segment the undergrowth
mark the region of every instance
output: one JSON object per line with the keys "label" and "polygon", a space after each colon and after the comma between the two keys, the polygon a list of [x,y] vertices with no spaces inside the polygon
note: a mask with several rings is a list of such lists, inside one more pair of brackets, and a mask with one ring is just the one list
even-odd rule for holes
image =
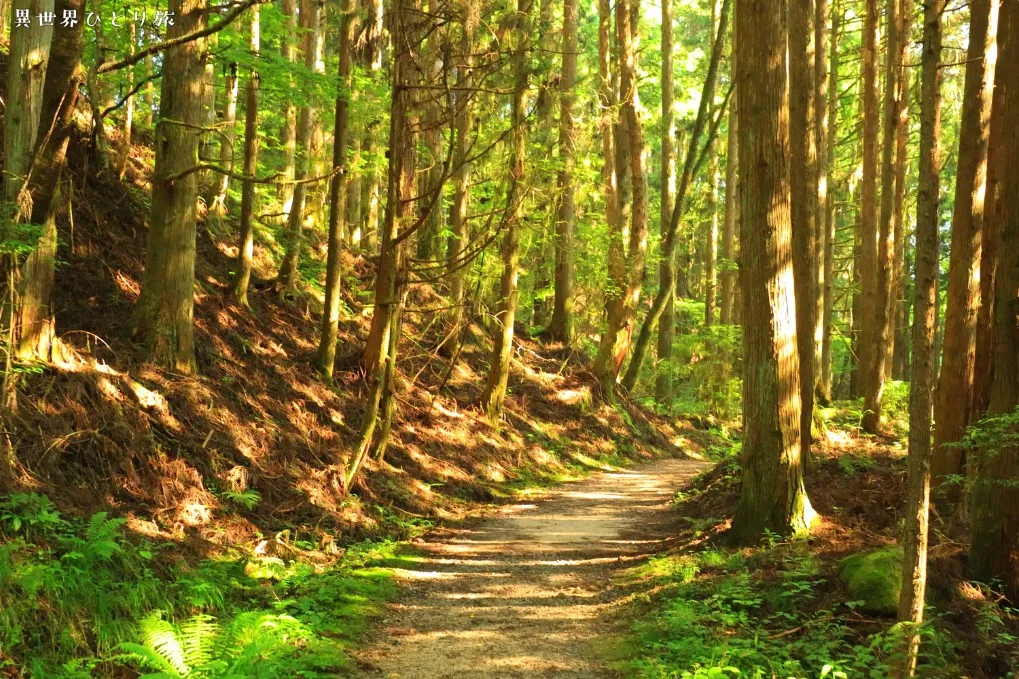
{"label": "undergrowth", "polygon": [[269,540],[262,544],[279,546],[257,556],[239,554],[190,564],[174,557],[175,544],[126,535],[125,520],[100,512],[87,519],[64,517],[43,494],[17,493],[0,500],[0,669],[0,674],[51,679],[74,679],[115,674],[118,668],[132,668],[149,677],[186,677],[197,679],[280,677],[332,677],[352,671],[346,649],[359,638],[369,617],[394,589],[391,571],[375,565],[396,559],[396,543],[361,544],[351,547],[342,561],[330,560],[285,541]]}
{"label": "undergrowth", "polygon": [[[638,651],[626,668],[635,676],[649,678],[716,678],[728,677],[800,679],[891,676],[891,663],[900,642],[894,626],[885,625],[871,632],[872,621],[859,612],[860,602],[835,600],[826,594],[831,589],[805,542],[780,543],[774,538],[758,551],[711,549],[691,554],[662,555],[635,569],[629,576],[647,582],[657,589],[651,614],[642,616],[633,629]],[[959,677],[959,646],[939,628],[936,611],[924,629],[923,652],[918,670],[920,676]]]}

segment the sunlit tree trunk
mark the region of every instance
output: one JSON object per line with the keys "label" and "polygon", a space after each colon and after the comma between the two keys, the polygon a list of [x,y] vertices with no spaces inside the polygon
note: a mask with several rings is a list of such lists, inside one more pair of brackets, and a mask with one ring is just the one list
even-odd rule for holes
{"label": "sunlit tree trunk", "polygon": [[[553,309],[547,332],[550,338],[570,345],[574,340],[574,262],[573,258],[575,221],[574,172],[576,157],[576,102],[579,0],[564,0],[562,49],[563,53],[562,76],[560,84],[560,100],[559,147],[562,165],[557,180],[560,193],[560,200],[555,229],[555,264]],[[665,68],[672,68],[663,63],[663,87],[666,79]]]}
{"label": "sunlit tree trunk", "polygon": [[[31,201],[31,206],[23,205],[30,212],[17,218],[43,227],[38,242],[21,267],[16,312],[16,355],[23,360],[58,358],[54,313],[51,307],[57,251],[57,230],[55,221],[57,190],[63,171],[81,79],[80,67],[83,47],[83,31],[80,25],[54,31],[47,54],[39,54],[45,60],[37,66],[46,75],[41,91],[36,89],[36,81],[28,74],[11,74],[11,80],[22,80],[14,95],[31,99],[30,110],[38,131],[33,142],[35,160],[28,178],[21,175],[5,177],[6,181],[24,188]],[[57,0],[54,9],[59,17],[66,10],[82,11],[82,0]],[[8,117],[13,118],[13,112],[8,109]]]}
{"label": "sunlit tree trunk", "polygon": [[[283,122],[280,134],[280,146],[283,150],[284,160],[281,178],[285,180],[280,186],[280,203],[282,207],[284,227],[288,224],[295,187],[291,182],[296,174],[297,126],[297,108],[290,97],[284,97],[282,114]],[[281,39],[281,55],[286,62],[294,63],[298,62],[298,5],[301,0],[281,0],[281,7],[284,20],[284,30]],[[285,81],[291,89],[296,86],[293,76],[288,76]]]}
{"label": "sunlit tree trunk", "polygon": [[[1002,232],[995,279],[994,368],[988,415],[997,416],[1013,413],[1019,405],[1019,172],[1014,171],[1019,165],[1019,69],[1015,65],[1019,57],[1019,4],[1007,0],[1000,5],[998,68],[1004,72],[998,81],[1003,87],[1003,135],[1002,140],[1003,166],[1009,170],[1001,179],[1002,183],[997,198],[1002,207],[994,214],[1002,216]],[[1019,445],[993,441],[989,450],[981,451],[977,464],[977,476],[970,500],[971,526],[970,570],[975,577],[984,581],[999,580],[1011,601],[1019,601],[1019,486],[1015,482],[1019,475]]]}
{"label": "sunlit tree trunk", "polygon": [[733,324],[735,320],[734,307],[734,299],[736,283],[736,256],[735,249],[738,203],[738,116],[734,98],[729,104],[725,188],[725,212],[722,232],[721,251],[720,323],[724,325]]}
{"label": "sunlit tree trunk", "polygon": [[[197,39],[171,48],[164,53],[160,115],[156,131],[156,156],[152,182],[151,216],[140,296],[135,309],[135,332],[143,344],[147,358],[158,365],[185,373],[195,370],[193,328],[196,239],[195,207],[198,190],[198,175],[193,170],[198,163],[200,129],[203,124],[203,103],[201,98],[187,95],[202,90],[206,56],[205,39]],[[168,9],[175,12],[176,21],[167,31],[169,38],[203,29],[206,25],[208,10],[207,0],[172,0]]]}
{"label": "sunlit tree trunk", "polygon": [[[821,201],[820,209],[823,215],[819,217],[818,228],[822,231],[823,261],[822,315],[821,320],[822,334],[821,364],[818,379],[820,399],[827,402],[832,399],[833,376],[832,345],[833,328],[836,221],[833,182],[837,160],[839,96],[841,83],[839,75],[839,51],[842,16],[842,8],[832,8],[833,0],[818,0],[818,35],[824,34],[827,22],[822,16],[827,13],[830,17],[831,27],[827,40],[828,51],[827,94],[825,103],[819,100],[818,107],[826,106],[825,119],[819,127],[819,162],[823,163],[822,178],[824,189],[820,195]],[[822,55],[823,38],[818,39],[818,64]]]}
{"label": "sunlit tree trunk", "polygon": [[804,459],[809,459],[815,380],[815,340],[818,254],[817,247],[818,173],[815,112],[817,107],[815,82],[816,0],[792,0],[789,4],[790,146],[791,152],[790,174],[792,205],[793,266],[796,296],[796,332],[800,366],[801,434]]}
{"label": "sunlit tree trunk", "polygon": [[935,309],[938,274],[938,209],[941,162],[940,140],[941,128],[941,87],[940,56],[942,44],[942,16],[946,0],[925,0],[922,67],[920,160],[916,236],[916,279],[914,290],[915,321],[913,325],[912,380],[910,387],[909,478],[903,537],[904,557],[898,620],[906,623],[903,658],[896,674],[901,678],[913,676],[920,640],[918,627],[924,620],[929,511],[932,408],[934,380],[934,353]]}
{"label": "sunlit tree trunk", "polygon": [[[308,210],[307,199],[310,186],[302,181],[309,177],[313,169],[313,146],[316,124],[316,111],[313,103],[309,102],[300,108],[296,134],[295,181],[299,182],[294,187],[286,228],[286,249],[280,266],[278,283],[282,291],[292,291],[296,285],[304,241],[303,229]],[[324,3],[320,0],[302,0],[302,27],[305,31],[303,49],[306,67],[309,71],[320,72],[319,45],[322,39],[322,18]]]}
{"label": "sunlit tree trunk", "polygon": [[[236,63],[232,63],[227,66],[224,82],[225,97],[221,127],[219,161],[221,167],[232,172],[234,165],[234,157],[235,153],[234,144],[236,136],[235,127],[239,89],[239,82]],[[213,183],[213,190],[208,203],[211,213],[215,216],[223,216],[226,212],[226,202],[228,193],[230,178],[228,174],[220,174]]]}
{"label": "sunlit tree trunk", "polygon": [[[662,90],[661,113],[661,169],[660,180],[661,190],[659,227],[660,243],[664,246],[669,229],[673,204],[673,185],[675,170],[673,142],[675,134],[673,61],[674,61],[672,0],[662,0],[662,34],[661,39],[662,63],[661,86]],[[655,393],[659,402],[666,402],[671,398],[673,370],[671,365],[675,323],[674,314],[674,295],[670,295],[659,321],[657,344],[658,367],[656,376]],[[663,261],[659,266],[659,285],[674,288],[673,278],[671,274],[672,262],[667,264]]]}
{"label": "sunlit tree trunk", "polygon": [[[253,264],[254,234],[254,213],[257,202],[257,186],[254,180],[257,173],[259,148],[258,127],[260,88],[260,75],[256,69],[252,69],[245,89],[245,122],[243,164],[243,173],[246,178],[242,185],[242,194],[240,214],[240,233],[236,275],[232,288],[232,295],[244,306],[248,306],[248,292]],[[260,8],[256,5],[251,8],[250,37],[250,49],[253,56],[257,56],[260,51]]]}
{"label": "sunlit tree trunk", "polygon": [[[718,217],[718,186],[719,182],[717,140],[711,140],[710,156],[708,174],[710,185],[708,196],[708,226],[706,235],[704,255],[704,280],[705,326],[711,327],[714,323],[717,315],[718,281],[717,269],[719,230]],[[720,11],[720,0],[712,0],[712,45],[719,31]]]}
{"label": "sunlit tree trunk", "polygon": [[826,282],[825,253],[827,237],[827,225],[826,220],[829,202],[829,166],[827,159],[829,140],[828,85],[828,72],[830,65],[828,58],[828,25],[831,13],[831,0],[815,0],[813,24],[814,34],[814,122],[813,126],[815,147],[816,191],[813,238],[813,253],[814,287],[812,299],[814,303],[813,318],[813,398],[827,400],[827,393],[823,389],[823,341],[825,329],[824,305]]}
{"label": "sunlit tree trunk", "polygon": [[[128,95],[124,104],[124,114],[121,143],[122,147],[118,167],[118,175],[122,179],[126,171],[130,158],[134,117],[135,99],[134,95]],[[128,38],[127,51],[128,55],[133,55],[135,51],[135,45],[137,38],[137,28],[134,22],[128,24]],[[130,92],[135,85],[134,67],[126,69],[126,91]]]}
{"label": "sunlit tree trunk", "polygon": [[[379,232],[380,196],[380,171],[376,158],[378,146],[376,126],[371,123],[365,130],[362,145],[370,164],[366,171],[367,175],[362,194],[361,248],[366,252],[374,252]],[[384,9],[382,0],[370,0],[369,4],[370,12],[366,29],[367,52],[369,57],[369,74],[374,79],[380,78],[382,73],[382,61]]]}
{"label": "sunlit tree trunk", "polygon": [[[962,450],[948,444],[960,441],[971,418],[975,362],[977,317],[980,300],[980,267],[987,173],[987,158],[995,67],[999,0],[973,0],[970,6],[970,38],[963,101],[949,267],[949,278],[945,317],[944,348],[935,404],[934,458],[932,468],[936,487],[945,481],[946,477],[962,473],[964,465]],[[952,483],[938,489],[950,503],[958,500],[961,487]]]}
{"label": "sunlit tree trunk", "polygon": [[497,328],[491,366],[482,400],[488,419],[494,422],[501,416],[510,370],[515,317],[518,295],[519,251],[519,239],[522,226],[525,185],[526,142],[525,111],[528,83],[527,56],[529,48],[529,16],[532,4],[531,0],[518,0],[515,20],[516,43],[513,55],[514,90],[511,108],[512,144],[510,158],[510,183],[507,195],[508,218],[502,248],[502,270]]}
{"label": "sunlit tree trunk", "polygon": [[883,386],[883,373],[877,369],[880,361],[877,354],[883,354],[878,324],[878,301],[879,231],[877,191],[878,171],[878,129],[880,114],[878,103],[878,34],[880,18],[877,0],[865,0],[864,33],[862,64],[863,146],[861,196],[862,237],[860,259],[860,273],[861,287],[858,386],[864,397],[863,429],[868,433],[877,433],[880,422],[880,405]]}
{"label": "sunlit tree trunk", "polygon": [[[328,246],[325,288],[325,303],[321,325],[320,341],[316,363],[319,371],[327,380],[331,380],[334,369],[340,312],[341,272],[341,257],[343,249],[346,211],[347,188],[344,184],[346,171],[332,175],[329,182]],[[339,88],[336,99],[334,124],[332,165],[334,170],[347,167],[347,151],[352,59],[351,47],[359,22],[356,14],[351,11],[345,11],[341,19],[338,50],[338,76]]]}
{"label": "sunlit tree trunk", "polygon": [[[437,263],[439,256],[439,239],[443,228],[442,189],[444,185],[444,142],[442,113],[435,99],[435,89],[425,89],[422,98],[421,146],[425,153],[419,160],[422,170],[422,200],[418,201],[418,208],[422,212],[423,224],[417,233],[417,258],[428,264]],[[444,66],[441,46],[437,37],[426,39],[423,51],[423,73],[426,88],[438,87],[440,74]],[[437,0],[429,0],[429,12],[438,13]]]}
{"label": "sunlit tree trunk", "polygon": [[800,430],[799,376],[792,252],[789,116],[789,79],[786,67],[788,31],[784,0],[736,0],[736,91],[738,101],[742,216],[740,226],[741,260],[740,278],[743,300],[744,355],[743,416],[744,431],[742,491],[732,526],[732,535],[739,544],[755,544],[767,530],[778,534],[801,533],[809,529],[813,514],[804,488]]}

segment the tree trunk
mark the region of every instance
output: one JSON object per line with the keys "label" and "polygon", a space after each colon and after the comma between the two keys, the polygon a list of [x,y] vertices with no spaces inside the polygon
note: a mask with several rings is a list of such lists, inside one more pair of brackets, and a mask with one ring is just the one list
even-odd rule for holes
{"label": "tree trunk", "polygon": [[[80,69],[83,45],[82,23],[54,32],[45,61],[38,67],[45,70],[45,81],[40,92],[32,80],[22,82],[17,95],[31,99],[31,109],[38,111],[34,161],[25,187],[32,201],[30,214],[18,218],[43,227],[35,248],[28,256],[21,270],[16,321],[16,355],[23,360],[50,360],[56,346],[55,321],[51,306],[57,251],[57,230],[55,221],[57,190],[63,172],[81,80]],[[65,11],[82,12],[83,0],[57,0],[54,9],[58,17]],[[6,179],[20,186],[25,184],[20,174]],[[28,74],[15,75],[12,70],[12,81]],[[14,117],[8,108],[9,119]]]}
{"label": "tree trunk", "polygon": [[[710,142],[708,178],[710,184],[707,209],[709,213],[704,256],[704,276],[705,326],[710,327],[715,323],[718,292],[717,288],[718,280],[717,270],[719,233],[718,214],[718,188],[719,182],[717,142],[713,138]],[[720,0],[712,0],[712,45],[720,29],[718,25],[720,18]]]}
{"label": "tree trunk", "polygon": [[[283,123],[280,135],[280,145],[283,150],[284,160],[282,175],[284,182],[280,186],[280,201],[282,208],[284,226],[288,225],[296,185],[290,182],[295,178],[296,171],[297,129],[297,108],[290,97],[286,97],[284,102]],[[283,36],[281,40],[281,53],[285,62],[294,63],[298,62],[298,5],[301,0],[281,0],[283,17],[285,22]],[[290,88],[296,87],[293,76],[288,77]]]}
{"label": "tree trunk", "polygon": [[948,444],[960,441],[971,419],[978,307],[980,303],[980,280],[981,240],[984,217],[989,132],[995,67],[999,0],[974,0],[971,4],[970,37],[959,141],[959,149],[949,268],[948,296],[946,302],[943,361],[938,381],[935,407],[934,456],[932,467],[935,485],[949,503],[959,501],[961,488],[958,484],[941,486],[948,476],[962,474],[964,465],[962,450]]}
{"label": "tree trunk", "polygon": [[738,193],[737,189],[738,177],[738,117],[736,111],[735,99],[729,104],[725,189],[725,213],[723,225],[721,254],[720,323],[724,325],[734,324],[734,291],[736,284],[735,238],[737,225]]}
{"label": "tree trunk", "polygon": [[[563,53],[562,76],[560,83],[560,107],[559,144],[562,166],[557,177],[561,197],[555,227],[555,264],[553,309],[547,332],[549,338],[570,346],[574,340],[574,302],[573,298],[574,268],[573,259],[575,216],[574,184],[573,176],[576,159],[576,147],[575,132],[579,6],[579,0],[564,0],[562,49]],[[665,72],[672,67],[663,64],[663,84],[666,78]]]}
{"label": "tree trunk", "polygon": [[474,124],[473,109],[475,94],[466,92],[473,84],[473,36],[480,20],[478,2],[464,2],[464,13],[459,56],[457,64],[458,82],[465,90],[456,101],[454,132],[455,136],[453,201],[451,211],[451,232],[447,246],[447,260],[446,271],[449,284],[448,298],[451,309],[447,315],[447,333],[442,345],[443,352],[449,356],[453,355],[463,329],[465,313],[469,233],[468,218],[471,194],[470,190],[471,170],[470,156]]}
{"label": "tree trunk", "polygon": [[[824,189],[820,195],[818,227],[822,232],[823,260],[822,314],[821,318],[822,334],[821,363],[818,379],[820,399],[825,402],[831,402],[833,373],[832,360],[832,341],[835,275],[834,262],[836,227],[833,182],[837,160],[838,116],[840,105],[839,51],[842,10],[831,8],[832,0],[818,0],[818,35],[824,34],[828,22],[821,16],[830,16],[831,28],[827,38],[828,48],[828,74],[825,101],[818,100],[818,107],[826,107],[825,117],[819,128],[819,137],[822,141],[818,149],[819,161],[823,163],[822,178]],[[818,38],[818,64],[823,50],[823,38]]]}
{"label": "tree trunk", "polygon": [[[994,368],[988,415],[999,416],[1014,413],[1019,402],[1019,172],[1014,171],[1019,165],[1019,70],[1015,66],[1019,53],[1019,3],[1002,2],[1000,14],[998,67],[1004,74],[998,81],[1003,87],[1003,166],[1012,170],[1002,177],[1002,186],[997,200],[1001,202],[1002,232],[995,283]],[[1014,482],[1019,476],[1019,447],[1002,443],[993,450],[979,451],[977,476],[971,498],[971,528],[970,569],[976,578],[986,581],[997,579],[1012,602],[1019,601],[1019,486]]]}
{"label": "tree trunk", "polygon": [[792,260],[795,283],[797,347],[800,367],[801,435],[803,458],[809,461],[815,380],[815,342],[818,253],[817,249],[818,173],[816,134],[815,40],[816,0],[793,0],[789,5],[789,24],[790,150],[790,175],[792,204]]}
{"label": "tree trunk", "polygon": [[370,388],[359,443],[345,477],[348,490],[364,458],[372,447],[380,412],[383,416],[382,430],[375,444],[376,449],[384,450],[393,414],[392,400],[394,388],[395,367],[405,286],[403,260],[407,233],[400,234],[400,224],[408,225],[413,220],[416,191],[416,129],[408,114],[414,105],[413,86],[416,81],[414,55],[419,32],[413,23],[421,14],[415,0],[397,0],[392,12],[391,33],[393,56],[388,162],[388,180],[384,222],[381,234],[379,271],[376,279],[375,304],[371,327],[364,351],[363,362]]}
{"label": "tree trunk", "polygon": [[[439,258],[439,239],[443,228],[442,189],[444,185],[444,142],[442,114],[432,95],[423,96],[421,133],[422,147],[427,154],[418,161],[423,165],[423,200],[417,201],[423,223],[417,234],[418,238],[416,256],[426,264],[435,264]],[[424,74],[426,87],[437,87],[443,66],[442,48],[437,38],[426,40],[423,49]],[[437,12],[436,0],[429,0],[430,12]]]}
{"label": "tree trunk", "polygon": [[[303,229],[307,211],[308,183],[299,183],[294,186],[290,208],[287,218],[286,235],[286,248],[279,272],[279,286],[282,291],[291,291],[296,287],[303,243]],[[310,102],[301,107],[297,124],[294,180],[301,182],[312,172],[313,146],[316,123],[316,107]],[[323,6],[322,0],[302,0],[302,28],[306,31],[303,47],[306,69],[317,73],[320,69],[318,55],[318,45],[321,39]]]}
{"label": "tree trunk", "polygon": [[[995,301],[996,279],[1005,207],[1005,203],[1001,198],[1007,170],[1006,165],[1008,154],[1004,146],[1005,99],[1007,68],[1002,67],[995,70],[995,84],[992,97],[992,111],[989,129],[987,176],[980,267],[980,304],[978,312],[973,390],[970,424],[974,423],[982,417],[989,405],[993,374]],[[1001,32],[1001,20],[999,16],[998,63],[1006,38]]]}
{"label": "tree trunk", "polygon": [[526,140],[525,109],[528,81],[527,58],[529,47],[529,18],[532,0],[517,0],[516,23],[517,42],[513,55],[514,90],[511,108],[512,144],[510,159],[510,183],[507,195],[508,220],[502,248],[503,271],[501,279],[497,331],[491,367],[482,399],[488,419],[494,423],[500,418],[509,377],[518,293],[517,281],[519,266],[519,235],[522,224],[525,187]]}
{"label": "tree trunk", "polygon": [[[673,65],[674,60],[672,0],[662,0],[662,34],[661,39],[662,61],[661,86],[662,90],[661,113],[661,152],[660,243],[664,246],[669,228],[673,199],[673,186],[675,171],[673,142],[675,135],[674,108],[674,88]],[[672,353],[675,326],[674,313],[674,294],[670,294],[659,323],[657,342],[657,352],[658,365],[656,373],[655,393],[658,402],[665,403],[672,397],[672,380],[673,376]],[[659,266],[659,286],[674,288],[670,268],[674,267],[674,261],[667,264],[663,261]]]}
{"label": "tree trunk", "polygon": [[864,35],[862,75],[863,103],[863,173],[861,187],[862,236],[860,262],[861,293],[858,386],[864,397],[863,431],[876,435],[880,422],[880,404],[883,386],[883,374],[877,369],[880,362],[878,355],[883,353],[878,326],[878,289],[879,233],[877,191],[878,167],[878,123],[880,115],[878,104],[878,41],[879,17],[878,0],[865,0]]}
{"label": "tree trunk", "polygon": [[907,49],[913,11],[912,0],[888,0],[888,44],[886,61],[885,98],[885,122],[882,164],[882,187],[879,241],[877,323],[880,343],[875,354],[882,383],[891,378],[894,353],[895,321],[899,290],[899,277],[903,232],[901,223],[905,192],[905,148],[908,120],[908,78],[906,70]]}
{"label": "tree trunk", "polygon": [[[688,281],[684,277],[685,268],[677,266],[678,276],[673,270],[672,265],[678,242],[678,229],[686,208],[686,197],[696,171],[700,154],[700,140],[710,117],[711,106],[714,100],[716,78],[725,40],[731,1],[723,0],[719,16],[719,28],[713,45],[707,73],[701,94],[700,104],[687,147],[686,157],[676,193],[668,230],[661,251],[662,266],[667,266],[669,285],[660,286],[642,325],[633,350],[633,354],[622,383],[625,388],[632,389],[635,384],[655,327],[674,293],[683,296],[688,293]],[[674,292],[673,280],[677,281]]]}
{"label": "tree trunk", "polygon": [[743,477],[740,497],[731,531],[738,544],[754,545],[766,530],[779,534],[807,532],[814,516],[804,488],[800,430],[799,375],[792,256],[791,189],[790,177],[789,78],[784,64],[789,31],[784,4],[777,8],[775,0],[736,0],[736,89],[738,100],[742,216],[740,227],[741,257],[740,284],[742,288],[744,321]]}
{"label": "tree trunk", "polygon": [[[135,102],[134,95],[128,95],[124,104],[124,114],[121,143],[122,147],[118,167],[118,176],[122,180],[130,161],[134,115],[134,106]],[[134,54],[137,37],[137,28],[133,22],[128,25],[128,37],[127,52],[129,56]],[[128,93],[134,88],[134,67],[126,69],[126,80],[125,88]]]}
{"label": "tree trunk", "polygon": [[[235,127],[239,89],[239,80],[237,74],[237,63],[230,63],[225,76],[225,84],[226,98],[224,106],[220,144],[219,165],[230,172],[234,169],[234,144],[236,136]],[[213,191],[208,202],[211,214],[216,217],[220,217],[226,214],[226,203],[230,179],[229,175],[221,174],[213,183]]]}
{"label": "tree trunk", "polygon": [[331,175],[329,186],[329,210],[327,264],[325,286],[325,298],[316,368],[326,379],[331,381],[334,369],[340,311],[341,273],[341,258],[345,225],[347,188],[344,184],[346,176],[349,109],[349,94],[351,86],[351,47],[359,23],[356,14],[344,11],[341,20],[338,50],[338,89],[335,107],[332,166],[334,171],[338,168],[343,168],[344,172]]}
{"label": "tree trunk", "polygon": [[[200,130],[203,124],[202,98],[188,95],[202,90],[206,56],[206,41],[201,38],[168,49],[164,54],[160,113],[156,133],[156,156],[152,182],[151,213],[144,274],[135,312],[135,334],[140,337],[148,359],[161,366],[188,374],[195,369],[193,331],[196,236],[195,207],[198,191],[198,174],[189,171],[197,165]],[[172,0],[168,9],[176,13],[175,23],[167,31],[168,39],[206,28],[208,8],[207,0]]]}
{"label": "tree trunk", "polygon": [[905,624],[904,655],[897,673],[899,679],[913,675],[920,641],[919,628],[924,615],[929,513],[932,407],[934,372],[933,347],[935,324],[935,306],[938,275],[938,210],[941,161],[940,143],[941,125],[941,74],[939,65],[942,42],[941,23],[946,0],[925,0],[922,69],[919,192],[917,201],[915,311],[915,321],[913,325],[912,376],[909,399],[910,424],[909,439],[909,479],[903,539],[904,557],[898,619]]}
{"label": "tree trunk", "polygon": [[[242,306],[248,306],[248,292],[253,264],[254,230],[254,216],[257,200],[257,186],[254,180],[257,173],[259,148],[258,129],[260,77],[257,70],[253,69],[246,84],[245,107],[245,123],[243,161],[243,173],[246,178],[242,185],[242,193],[240,217],[240,234],[236,277],[232,287],[232,294]],[[252,55],[257,56],[260,51],[260,8],[256,5],[251,8],[250,39],[250,48]]]}

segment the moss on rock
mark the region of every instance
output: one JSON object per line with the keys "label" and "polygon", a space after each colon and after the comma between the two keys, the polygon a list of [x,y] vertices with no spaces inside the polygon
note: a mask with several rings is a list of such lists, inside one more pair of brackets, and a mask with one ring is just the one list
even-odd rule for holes
{"label": "moss on rock", "polygon": [[894,546],[870,552],[854,554],[843,560],[840,565],[840,576],[847,585],[850,593],[854,600],[862,601],[864,610],[874,613],[890,615],[896,615],[902,580],[902,566],[904,555],[901,546]]}

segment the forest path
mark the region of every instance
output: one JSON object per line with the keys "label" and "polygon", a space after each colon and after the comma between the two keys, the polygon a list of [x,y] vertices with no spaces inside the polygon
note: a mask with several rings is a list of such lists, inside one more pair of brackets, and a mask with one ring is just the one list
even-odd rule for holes
{"label": "forest path", "polygon": [[423,560],[415,570],[397,572],[406,586],[383,616],[378,641],[358,654],[362,672],[372,677],[419,679],[464,678],[615,677],[599,657],[598,644],[610,642],[612,627],[605,618],[623,592],[611,582],[614,571],[632,564],[632,558],[657,551],[660,542],[668,537],[669,509],[676,490],[711,465],[691,460],[665,459],[637,469],[599,473],[583,481],[552,490],[533,502],[501,507],[494,514],[461,527],[434,531],[421,546]]}

